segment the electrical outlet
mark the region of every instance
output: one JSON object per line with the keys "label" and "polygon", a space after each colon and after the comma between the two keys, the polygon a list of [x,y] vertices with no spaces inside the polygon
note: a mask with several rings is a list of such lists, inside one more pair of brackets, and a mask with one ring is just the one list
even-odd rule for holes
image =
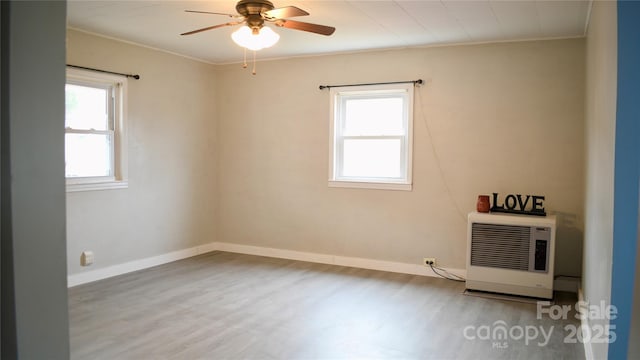
{"label": "electrical outlet", "polygon": [[432,265],[432,266],[436,266],[436,258],[425,258],[427,257],[423,258],[423,264],[428,267]]}
{"label": "electrical outlet", "polygon": [[94,261],[94,253],[91,251],[85,251],[83,252],[82,253],[80,259],[81,266],[87,266],[91,265]]}

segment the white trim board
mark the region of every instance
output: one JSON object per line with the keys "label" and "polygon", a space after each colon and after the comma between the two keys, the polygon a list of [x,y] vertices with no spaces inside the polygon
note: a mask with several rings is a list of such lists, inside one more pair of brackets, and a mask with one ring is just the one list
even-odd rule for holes
{"label": "white trim board", "polygon": [[[430,269],[420,264],[415,264],[395,262],[354,257],[349,257],[264,247],[220,242],[213,242],[207,244],[152,257],[142,259],[70,275],[68,277],[68,287],[72,287],[112,277],[152,267],[214,251],[221,251],[294,260],[351,267],[424,276],[437,277]],[[466,277],[466,269],[443,268],[449,272],[459,276]]]}
{"label": "white trim board", "polygon": [[[161,255],[160,255],[79,273],[68,276],[68,287],[72,287],[124,274],[195,256],[214,251],[220,251],[293,260],[383,271],[423,276],[438,277],[432,270],[420,264],[416,264],[325,254],[239,244],[219,242],[214,242]],[[554,281],[554,290],[563,291],[578,292],[578,284],[575,279],[563,282],[563,279],[559,278]],[[450,268],[442,268],[451,273],[466,278],[466,269]]]}
{"label": "white trim board", "polygon": [[[584,350],[585,354],[585,360],[594,360],[594,356],[591,341],[591,337],[588,337],[588,341],[583,341]],[[592,329],[589,324],[588,316],[581,316],[581,327],[580,331],[585,328]],[[578,288],[578,300],[580,304],[586,304],[584,297],[582,288]],[[583,334],[583,340],[585,338]]]}
{"label": "white trim board", "polygon": [[97,269],[70,275],[68,275],[68,287],[72,287],[112,277],[136,271],[145,269],[164,264],[183,259],[214,251],[216,243],[211,243],[177,251],[160,255],[132,261]]}
{"label": "white trim board", "polygon": [[[228,252],[287,259],[326,264],[359,268],[399,273],[424,276],[439,277],[428,268],[420,264],[414,264],[362,258],[341,256],[280,249],[228,243],[218,243],[217,250]],[[464,277],[466,276],[466,269],[442,268],[453,274]]]}

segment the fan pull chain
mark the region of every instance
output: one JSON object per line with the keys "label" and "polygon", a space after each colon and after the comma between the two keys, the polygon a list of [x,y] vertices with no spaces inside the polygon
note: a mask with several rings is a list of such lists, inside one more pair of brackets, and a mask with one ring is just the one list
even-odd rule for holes
{"label": "fan pull chain", "polygon": [[254,51],[253,54],[253,69],[252,74],[255,75],[256,75],[256,51]]}
{"label": "fan pull chain", "polygon": [[[244,50],[243,63],[242,68],[246,68],[245,69],[248,67],[247,60],[247,48],[243,48]],[[257,71],[256,70],[256,51],[253,51],[253,65],[252,74],[255,75],[256,75]]]}
{"label": "fan pull chain", "polygon": [[245,68],[247,68],[248,65],[247,64],[246,58],[247,48],[245,48],[243,47],[244,50],[243,63],[242,67]]}

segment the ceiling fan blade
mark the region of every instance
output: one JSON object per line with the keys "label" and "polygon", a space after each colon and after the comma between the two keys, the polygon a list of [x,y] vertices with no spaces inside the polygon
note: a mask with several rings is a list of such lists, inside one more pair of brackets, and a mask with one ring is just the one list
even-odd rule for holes
{"label": "ceiling fan blade", "polygon": [[237,22],[232,22],[221,24],[216,25],[199,29],[184,33],[180,34],[181,35],[189,35],[201,32],[218,28],[227,26],[231,26],[243,23],[243,21],[239,21]]}
{"label": "ceiling fan blade", "polygon": [[210,12],[204,11],[186,10],[185,11],[185,12],[194,13],[211,14],[216,15],[220,15],[227,16],[233,18],[239,18],[243,16],[237,14],[236,15],[224,13]]}
{"label": "ceiling fan blade", "polygon": [[292,17],[303,16],[309,15],[309,13],[297,7],[293,6],[286,6],[288,7],[283,7],[270,10],[262,13],[263,18],[268,20],[272,20]]}
{"label": "ceiling fan blade", "polygon": [[334,33],[335,29],[334,27],[327,26],[309,23],[290,20],[281,19],[276,21],[274,25],[281,27],[298,30],[310,32],[328,36]]}

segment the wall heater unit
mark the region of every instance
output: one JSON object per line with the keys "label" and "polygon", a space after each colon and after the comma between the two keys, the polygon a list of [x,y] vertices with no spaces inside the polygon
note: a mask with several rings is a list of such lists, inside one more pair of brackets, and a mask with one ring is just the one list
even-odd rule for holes
{"label": "wall heater unit", "polygon": [[538,217],[521,215],[509,215],[471,212],[468,217],[467,276],[466,289],[550,299],[553,297],[554,264],[556,221],[555,216]]}

